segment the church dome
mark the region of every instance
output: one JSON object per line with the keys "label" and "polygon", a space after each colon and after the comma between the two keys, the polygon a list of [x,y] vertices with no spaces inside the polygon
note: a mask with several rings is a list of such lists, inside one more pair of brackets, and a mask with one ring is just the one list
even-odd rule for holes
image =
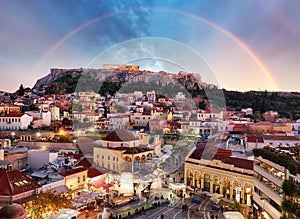
{"label": "church dome", "polygon": [[26,218],[26,214],[25,209],[20,205],[15,203],[13,204],[4,206],[1,210],[0,208],[0,219],[22,219]]}

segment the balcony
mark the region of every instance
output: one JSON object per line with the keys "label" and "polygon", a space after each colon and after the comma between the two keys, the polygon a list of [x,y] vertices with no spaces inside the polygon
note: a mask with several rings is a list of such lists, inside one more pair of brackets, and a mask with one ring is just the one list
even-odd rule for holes
{"label": "balcony", "polygon": [[280,218],[282,216],[281,213],[268,202],[265,200],[261,199],[261,197],[257,194],[254,192],[253,196],[253,200],[261,207],[263,211],[265,211],[274,218]]}
{"label": "balcony", "polygon": [[255,172],[261,175],[278,186],[281,187],[283,182],[283,179],[280,178],[275,175],[274,175],[263,168],[257,165],[254,165],[254,172]]}
{"label": "balcony", "polygon": [[254,178],[254,186],[255,186],[262,192],[267,196],[271,198],[273,200],[278,204],[281,205],[281,203],[283,199],[283,194],[281,194],[272,189],[262,182],[260,181],[256,178]]}

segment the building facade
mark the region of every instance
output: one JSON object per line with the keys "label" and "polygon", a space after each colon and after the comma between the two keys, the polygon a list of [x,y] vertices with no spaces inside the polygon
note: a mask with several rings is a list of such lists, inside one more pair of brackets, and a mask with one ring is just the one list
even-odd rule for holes
{"label": "building facade", "polygon": [[14,114],[7,114],[0,116],[0,129],[3,130],[20,130],[27,129],[33,119],[33,117],[27,114],[21,113],[16,113]]}
{"label": "building facade", "polygon": [[198,145],[194,151],[187,157],[184,163],[184,183],[191,189],[197,191],[205,191],[222,195],[226,198],[230,199],[234,199],[243,204],[252,205],[253,185],[253,161],[234,157],[230,157],[230,151],[219,149],[214,149],[213,152],[208,152],[202,153],[206,150],[204,145]]}
{"label": "building facade", "polygon": [[281,188],[284,180],[287,178],[287,170],[283,167],[279,165],[261,157],[255,157],[254,166],[254,171],[255,175],[254,182],[254,193],[253,197],[254,203],[254,209],[256,212],[257,217],[262,217],[260,213],[268,215],[275,219],[279,219],[282,215],[280,206],[284,196]]}

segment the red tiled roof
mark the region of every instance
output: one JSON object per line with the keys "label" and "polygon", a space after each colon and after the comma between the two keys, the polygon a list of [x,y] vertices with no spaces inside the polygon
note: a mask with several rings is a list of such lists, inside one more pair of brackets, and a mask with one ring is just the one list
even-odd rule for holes
{"label": "red tiled roof", "polygon": [[224,163],[234,165],[236,167],[240,167],[238,168],[253,170],[253,162],[254,161],[241,158],[234,157],[230,157],[222,155],[216,154],[214,158],[215,159],[220,160]]}
{"label": "red tiled roof", "polygon": [[69,170],[61,172],[59,174],[65,177],[71,175],[81,172],[85,171],[88,169],[85,167],[79,167],[77,168],[76,168]]}
{"label": "red tiled roof", "polygon": [[106,173],[95,168],[89,168],[88,171],[88,178],[93,178],[104,174]]}
{"label": "red tiled roof", "polygon": [[206,159],[212,159],[217,153],[220,154],[228,156],[231,156],[232,154],[230,150],[220,149],[222,148],[217,148],[213,146],[207,145],[207,143],[202,143],[198,145],[197,145],[196,149],[193,151],[189,158],[196,159],[200,160],[201,158]]}
{"label": "red tiled roof", "polygon": [[240,158],[232,157],[230,156],[232,155],[230,150],[228,150],[217,148],[213,146],[206,145],[206,143],[200,143],[189,157],[190,158],[199,160],[201,159],[212,160],[214,159],[219,160],[227,164],[230,164],[240,168],[253,170],[253,161]]}
{"label": "red tiled roof", "polygon": [[247,126],[244,124],[235,124],[233,128],[233,132],[246,132],[247,130]]}
{"label": "red tiled roof", "polygon": [[252,142],[257,143],[255,142],[261,143],[265,142],[264,141],[262,136],[258,136],[250,134],[248,134],[247,137],[247,142]]}
{"label": "red tiled roof", "polygon": [[[40,187],[42,187],[41,186],[30,178],[25,175],[17,170],[4,170],[0,171],[0,180],[1,184],[0,189],[0,195],[8,196],[13,195],[19,194],[34,190]],[[14,184],[24,180],[28,181],[26,182],[18,185]]]}
{"label": "red tiled roof", "polygon": [[266,140],[282,141],[299,141],[299,139],[297,137],[293,136],[286,136],[270,135],[265,135],[262,137]]}
{"label": "red tiled roof", "polygon": [[91,167],[92,166],[90,162],[87,158],[82,158],[84,159],[81,159],[77,165],[79,166],[86,167]]}

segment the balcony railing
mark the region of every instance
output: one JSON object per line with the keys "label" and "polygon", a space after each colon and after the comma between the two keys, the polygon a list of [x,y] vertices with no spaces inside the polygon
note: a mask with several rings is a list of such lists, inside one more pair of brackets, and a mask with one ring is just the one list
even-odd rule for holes
{"label": "balcony railing", "polygon": [[[284,179],[281,178],[275,175],[269,171],[265,169],[260,166],[256,165],[254,165],[254,171],[258,173],[259,173],[265,177],[269,179],[280,187],[282,186],[282,183]],[[262,174],[265,173],[269,175]],[[261,170],[262,172],[259,171]]]}

